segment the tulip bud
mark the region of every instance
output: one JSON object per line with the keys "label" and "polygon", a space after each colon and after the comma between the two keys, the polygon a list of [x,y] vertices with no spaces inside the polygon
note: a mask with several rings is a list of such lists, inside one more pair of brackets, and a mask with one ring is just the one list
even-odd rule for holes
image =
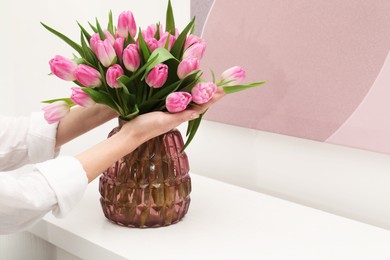
{"label": "tulip bud", "polygon": [[205,41],[200,39],[200,40],[194,43],[186,49],[183,55],[183,58],[192,57],[196,58],[200,60],[203,56],[206,48],[206,43]]}
{"label": "tulip bud", "polygon": [[111,43],[109,44],[114,45],[115,39],[111,33],[107,30],[104,30],[104,32],[106,39]]}
{"label": "tulip bud", "polygon": [[132,72],[136,71],[140,65],[140,54],[138,48],[135,44],[130,44],[124,49],[123,54],[123,63],[127,70],[128,70]]}
{"label": "tulip bud", "polygon": [[192,89],[191,92],[193,99],[193,101],[197,104],[202,104],[206,103],[213,97],[217,90],[217,86],[214,83],[210,82],[199,82],[201,83],[197,83]]}
{"label": "tulip bud", "polygon": [[62,101],[57,101],[52,103],[48,105],[42,109],[44,112],[44,117],[46,121],[50,124],[51,124],[55,123],[59,121],[64,117],[65,117],[70,110],[70,106],[66,102],[61,100]]}
{"label": "tulip bud", "polygon": [[145,40],[145,41],[149,48],[151,52],[152,52],[159,47],[158,41],[154,38],[149,38]]}
{"label": "tulip bud", "polygon": [[245,79],[246,75],[245,71],[240,67],[239,66],[235,66],[231,68],[224,71],[221,76],[223,82],[228,82],[224,85],[226,86],[230,86],[239,84]]}
{"label": "tulip bud", "polygon": [[114,47],[111,45],[108,39],[106,39],[103,41],[99,40],[95,42],[95,53],[97,57],[104,67],[108,67],[116,62],[116,55]]}
{"label": "tulip bud", "polygon": [[155,88],[159,88],[163,86],[166,81],[168,77],[168,66],[164,64],[158,64],[152,69],[146,77],[146,82],[150,87]]}
{"label": "tulip bud", "polygon": [[173,113],[180,112],[186,109],[189,103],[191,102],[192,98],[191,94],[190,94],[186,92],[173,92],[168,95],[166,99],[166,107],[169,112]]}
{"label": "tulip bud", "polygon": [[[151,38],[155,38],[155,37],[157,30],[157,26],[156,24],[152,24],[148,26],[146,30],[142,30],[142,34],[145,40]],[[158,38],[161,38],[163,32],[163,28],[161,24],[160,23],[159,29],[159,33]]]}
{"label": "tulip bud", "polygon": [[95,69],[89,66],[82,64],[80,64],[76,70],[75,72],[75,76],[76,78],[83,86],[88,87],[97,87],[101,85],[102,84],[101,80],[101,76],[99,72]]}
{"label": "tulip bud", "polygon": [[169,37],[168,50],[170,51],[176,40],[176,37],[172,35],[167,32],[164,32],[162,36],[158,42],[159,47],[163,47],[164,48]]}
{"label": "tulip bud", "polygon": [[74,73],[77,68],[77,64],[73,61],[69,59],[59,55],[56,55],[54,58],[49,61],[50,68],[52,73],[58,77],[64,80],[68,81],[72,81],[76,80]]}
{"label": "tulip bud", "polygon": [[119,36],[127,39],[129,33],[134,38],[136,34],[137,30],[137,29],[134,17],[131,11],[124,11],[119,15],[118,20],[117,32]]}
{"label": "tulip bud", "polygon": [[89,107],[95,104],[95,103],[90,97],[90,96],[79,87],[73,87],[72,90],[71,100],[76,104],[81,106],[84,107]]}
{"label": "tulip bud", "polygon": [[108,85],[112,88],[120,88],[121,86],[117,79],[123,75],[124,75],[124,72],[121,66],[117,64],[115,64],[108,68],[108,69],[106,73],[106,80]]}
{"label": "tulip bud", "polygon": [[185,50],[192,45],[200,40],[198,36],[191,34],[187,37],[187,38],[185,42],[184,49]]}
{"label": "tulip bud", "polygon": [[101,40],[99,35],[100,34],[96,33],[92,35],[90,39],[90,46],[93,52],[97,54],[96,49],[97,42]]}
{"label": "tulip bud", "polygon": [[115,50],[117,57],[121,60],[122,60],[123,52],[124,42],[124,38],[120,37],[119,37],[117,38],[116,38],[113,46]]}
{"label": "tulip bud", "polygon": [[199,60],[195,58],[187,58],[183,60],[182,60],[178,66],[177,73],[177,74],[180,80],[184,78],[190,73],[193,71],[198,69],[199,67]]}
{"label": "tulip bud", "polygon": [[[97,33],[96,33],[92,35],[90,39],[90,46],[92,50],[96,53],[96,45],[97,41],[102,40],[100,37],[101,36]],[[113,44],[114,46],[115,39],[112,35],[108,30],[104,30],[104,33],[106,38],[112,46]]]}

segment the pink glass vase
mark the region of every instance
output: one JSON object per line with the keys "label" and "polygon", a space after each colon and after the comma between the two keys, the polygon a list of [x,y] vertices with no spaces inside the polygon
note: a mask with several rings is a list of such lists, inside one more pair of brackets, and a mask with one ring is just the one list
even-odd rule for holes
{"label": "pink glass vase", "polygon": [[[100,178],[100,182],[99,189],[101,196],[100,200],[105,217],[114,223],[130,227],[158,227],[173,224],[181,220],[187,212],[190,203],[191,181],[189,174],[189,167],[187,155],[181,151],[183,147],[183,140],[179,131],[175,129],[167,133],[152,139],[146,142],[117,162],[105,171]],[[119,131],[121,124],[120,120],[120,126],[112,130],[109,137]]]}

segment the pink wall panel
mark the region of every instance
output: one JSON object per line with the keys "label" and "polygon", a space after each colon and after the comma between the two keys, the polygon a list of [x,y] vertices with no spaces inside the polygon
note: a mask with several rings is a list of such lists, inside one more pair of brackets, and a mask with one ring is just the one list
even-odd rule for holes
{"label": "pink wall panel", "polygon": [[[390,107],[385,101],[390,99],[390,78],[382,76],[390,73],[384,64],[390,48],[390,0],[344,0],[313,1],[299,0],[248,0],[244,1],[222,0],[215,0],[204,27],[203,36],[208,45],[205,57],[202,63],[205,70],[212,68],[217,75],[227,68],[236,64],[241,65],[247,70],[247,82],[263,80],[268,80],[267,84],[261,87],[227,97],[206,114],[206,119],[257,129],[321,141],[326,141],[378,151],[390,153],[390,143],[379,146],[380,140],[360,143],[361,135],[349,138],[353,132],[361,132],[362,126],[370,125],[369,129],[381,133],[377,138],[390,135],[390,125],[379,122],[387,119],[386,114]],[[367,113],[379,114],[383,117],[374,117],[368,121]],[[374,86],[382,91],[375,91],[368,101],[368,95]],[[381,84],[373,85],[382,70]],[[360,111],[365,111],[365,116],[359,116]],[[346,122],[350,122],[348,127],[342,127]],[[367,104],[358,110],[365,100]],[[353,121],[348,119],[355,113]],[[377,96],[387,97],[382,99]]]}

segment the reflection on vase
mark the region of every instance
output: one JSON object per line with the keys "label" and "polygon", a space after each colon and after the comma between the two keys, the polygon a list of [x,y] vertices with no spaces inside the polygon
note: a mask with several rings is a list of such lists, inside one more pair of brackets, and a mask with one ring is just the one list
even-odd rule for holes
{"label": "reflection on vase", "polygon": [[[117,162],[105,171],[100,178],[99,190],[101,195],[100,201],[105,215],[109,220],[117,224],[132,227],[155,227],[164,226],[176,223],[184,217],[187,212],[190,203],[191,181],[189,174],[189,167],[187,155],[181,151],[184,145],[180,132],[176,129],[147,141],[135,150]],[[109,137],[119,131],[120,127],[116,127],[109,135]]]}

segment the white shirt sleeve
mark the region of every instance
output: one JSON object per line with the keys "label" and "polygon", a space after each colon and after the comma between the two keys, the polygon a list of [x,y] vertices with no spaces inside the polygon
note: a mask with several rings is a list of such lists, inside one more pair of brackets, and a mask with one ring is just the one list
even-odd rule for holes
{"label": "white shirt sleeve", "polygon": [[[4,234],[24,230],[32,226],[51,210],[56,217],[64,217],[80,201],[87,187],[88,181],[86,174],[81,164],[75,157],[65,156],[36,164],[33,171],[24,173],[6,172],[0,172],[0,234]],[[56,126],[48,125],[38,113],[29,118],[12,119],[0,117],[0,169],[11,169],[27,163],[41,161],[55,157],[56,153],[54,149],[55,143]]]}
{"label": "white shirt sleeve", "polygon": [[55,150],[56,132],[58,124],[48,124],[45,120],[42,113],[32,113],[30,117],[21,117],[17,118],[0,116],[0,171],[15,169],[29,163],[34,163],[41,162],[48,159],[54,158],[60,152]]}

